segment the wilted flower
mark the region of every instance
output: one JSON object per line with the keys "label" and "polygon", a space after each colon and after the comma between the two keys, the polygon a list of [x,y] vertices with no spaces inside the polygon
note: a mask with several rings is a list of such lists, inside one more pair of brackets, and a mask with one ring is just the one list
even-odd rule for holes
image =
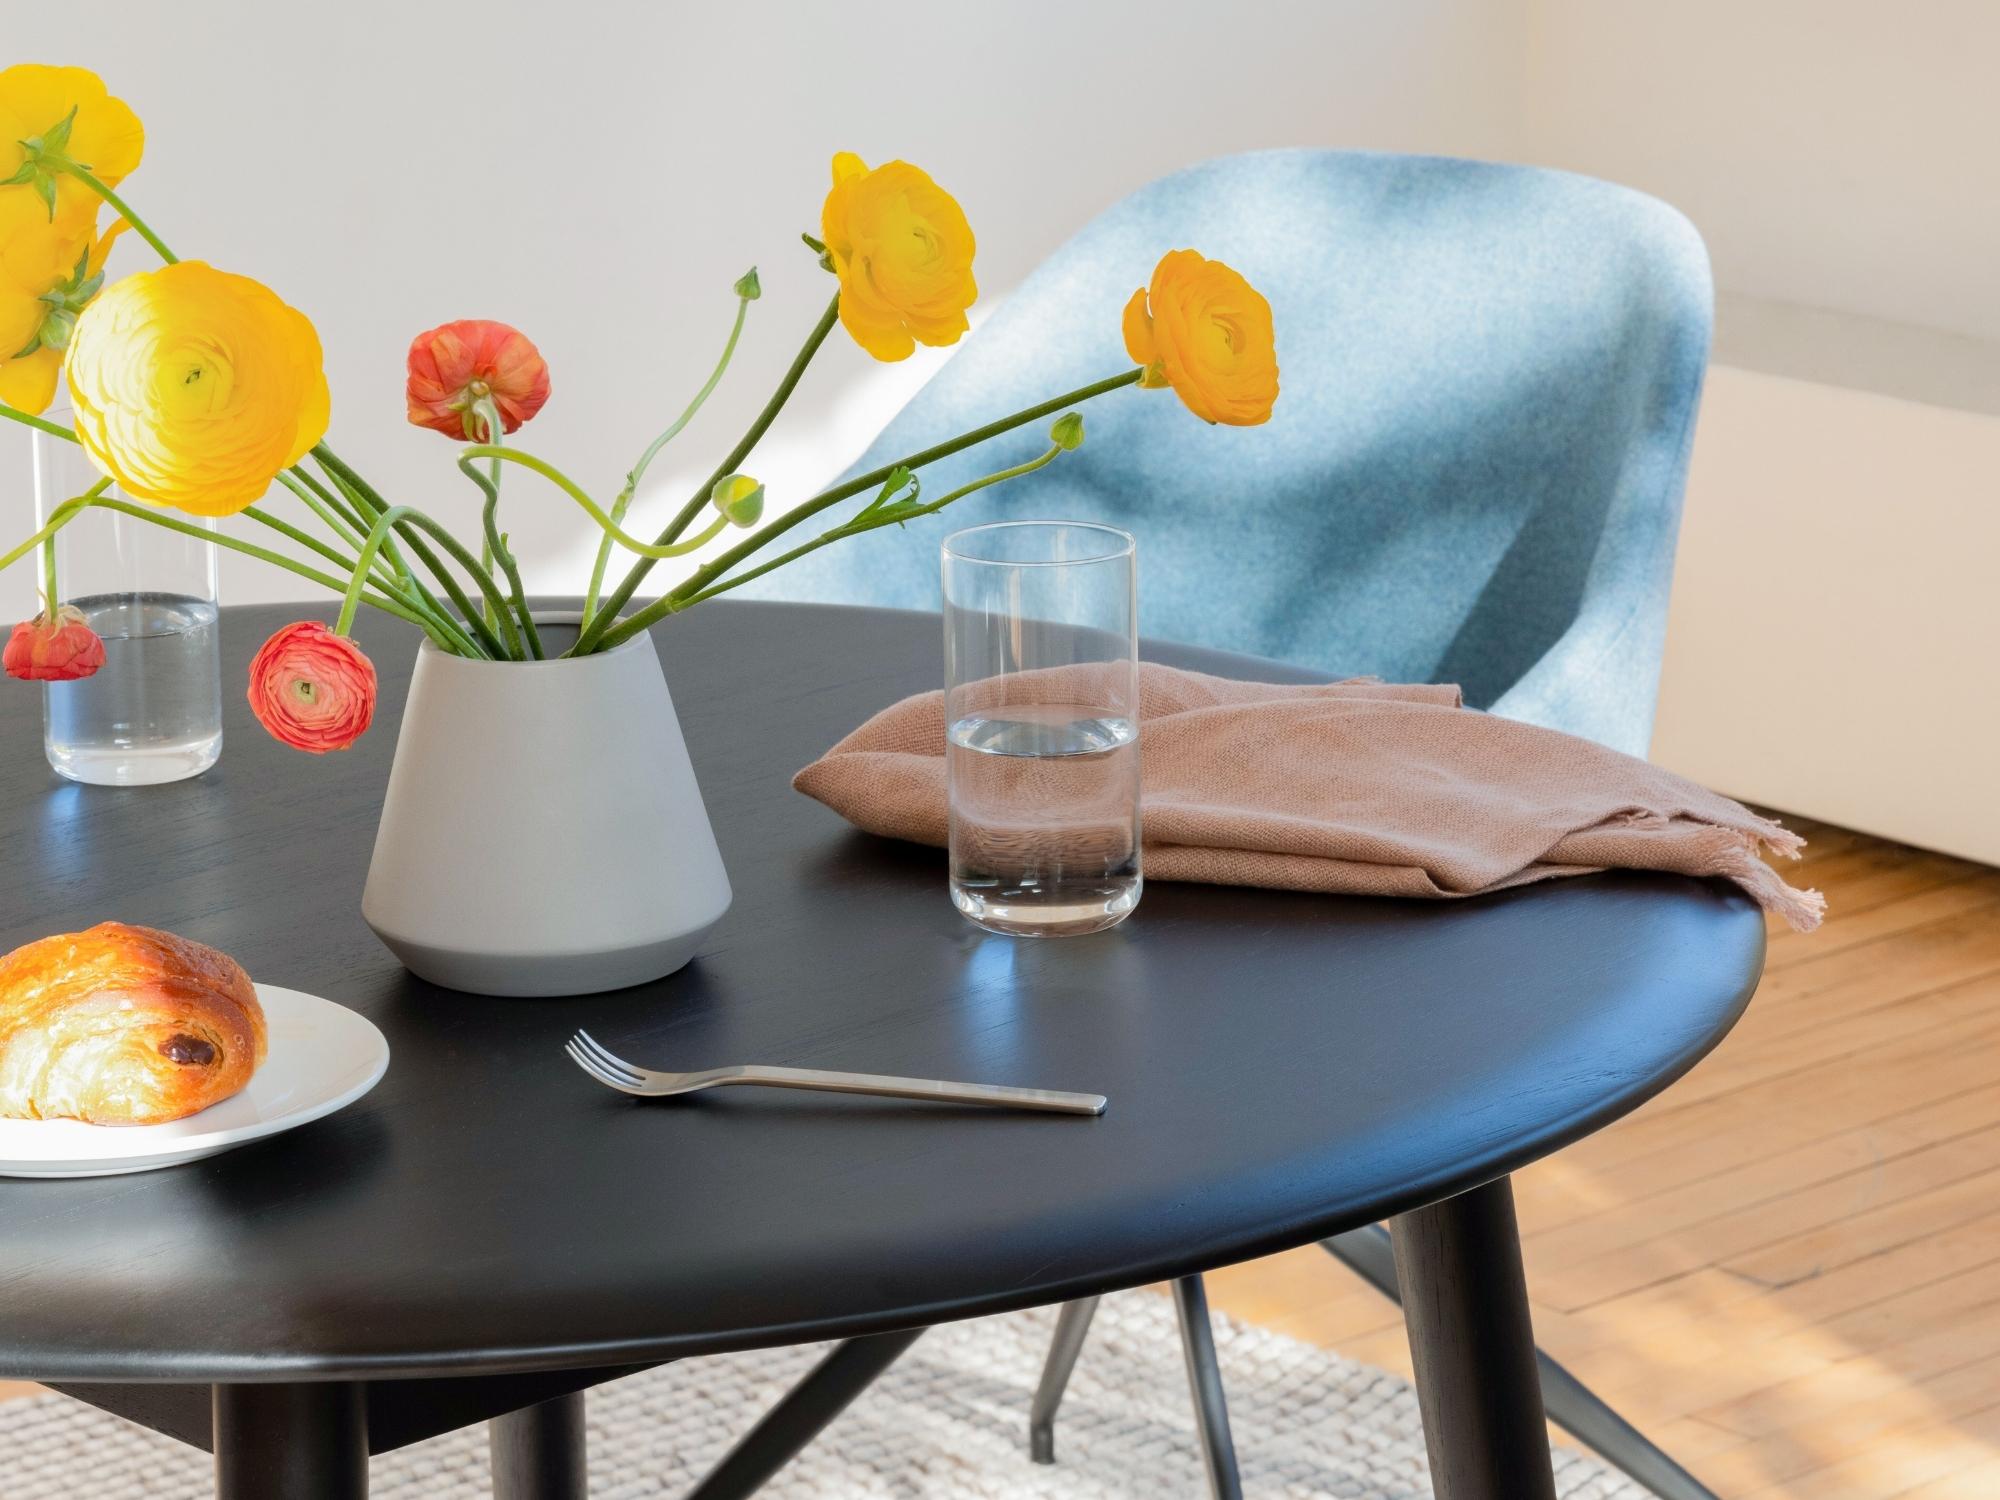
{"label": "wilted flower", "polygon": [[549,368],[534,344],[523,334],[505,323],[476,319],[451,322],[420,334],[412,341],[407,358],[407,420],[459,440],[484,441],[497,437],[478,424],[475,409],[480,401],[490,399],[500,414],[503,433],[513,433],[540,410],[550,395]]}
{"label": "wilted flower", "polygon": [[85,622],[83,614],[75,606],[64,605],[52,614],[46,612],[15,627],[0,657],[0,664],[7,676],[23,680],[48,681],[72,681],[90,677],[105,664],[105,643]]}

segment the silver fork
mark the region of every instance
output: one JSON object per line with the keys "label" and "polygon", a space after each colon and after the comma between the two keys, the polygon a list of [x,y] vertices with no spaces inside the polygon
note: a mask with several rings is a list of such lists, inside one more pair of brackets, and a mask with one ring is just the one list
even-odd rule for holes
{"label": "silver fork", "polygon": [[754,1085],[862,1094],[1096,1116],[1106,1111],[1105,1096],[1004,1086],[811,1069],[765,1066],[732,1066],[683,1073],[648,1070],[623,1060],[580,1029],[566,1044],[565,1051],[589,1076],[618,1091],[641,1097],[665,1097],[730,1085]]}

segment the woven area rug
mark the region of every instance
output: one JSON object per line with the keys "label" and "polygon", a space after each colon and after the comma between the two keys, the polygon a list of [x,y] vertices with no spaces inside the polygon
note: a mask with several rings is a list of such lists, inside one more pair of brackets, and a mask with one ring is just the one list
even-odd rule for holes
{"label": "woven area rug", "polygon": [[[1053,1325],[1052,1309],[933,1329],[763,1493],[775,1500],[827,1500],[831,1497],[934,1497],[939,1500],[1137,1500],[1206,1495],[1173,1313],[1164,1296],[1130,1292],[1102,1303],[1057,1424],[1057,1465],[1035,1466],[1026,1457],[1025,1428],[1030,1398]],[[1218,1316],[1215,1330],[1246,1494],[1253,1500],[1413,1500],[1431,1495],[1414,1392],[1396,1376]],[[686,1361],[599,1388],[588,1397],[593,1500],[680,1495],[815,1358],[819,1350],[802,1348]],[[201,1500],[213,1493],[207,1456],[69,1399],[50,1395],[0,1404],[0,1495],[6,1500]],[[382,1456],[371,1467],[374,1500],[472,1500],[489,1495],[484,1428],[472,1428]],[[1644,1500],[1647,1493],[1590,1457],[1557,1449],[1557,1493],[1567,1500]]]}

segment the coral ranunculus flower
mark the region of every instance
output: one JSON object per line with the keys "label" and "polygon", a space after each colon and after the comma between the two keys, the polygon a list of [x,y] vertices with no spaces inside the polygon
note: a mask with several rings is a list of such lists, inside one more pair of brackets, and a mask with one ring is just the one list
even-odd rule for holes
{"label": "coral ranunculus flower", "polygon": [[475,318],[447,323],[416,336],[407,356],[407,420],[459,440],[480,440],[492,436],[476,428],[475,406],[482,399],[492,399],[500,415],[503,431],[510,434],[537,414],[551,394],[548,366],[531,340],[508,324]]}
{"label": "coral ranunculus flower", "polygon": [[1208,422],[1249,427],[1267,422],[1278,394],[1278,375],[1271,310],[1267,301],[1235,269],[1190,250],[1175,250],[1161,257],[1149,287],[1137,289],[1124,311],[1124,338],[1129,355],[1147,371],[1140,384],[1151,387],[1171,386],[1191,412]]}
{"label": "coral ranunculus flower", "polygon": [[373,664],[354,642],[315,620],[285,625],[264,643],[250,664],[248,698],[254,714],[274,738],[291,747],[316,754],[348,749],[372,724],[377,693],[377,675]]}
{"label": "coral ranunculus flower", "polygon": [[978,296],[972,269],[976,240],[957,201],[919,168],[897,160],[870,171],[858,156],[844,151],[832,159],[833,184],[822,210],[822,237],[840,285],[839,318],[859,345],[880,361],[907,359],[918,341],[931,346],[953,345],[968,329],[966,310]]}
{"label": "coral ranunculus flower", "polygon": [[65,362],[78,437],[93,461],[131,496],[205,517],[235,514],[258,500],[278,473],[303,457],[324,435],[329,421],[329,395],[318,337],[310,321],[257,281],[192,260],[125,277],[106,288],[77,320]]}
{"label": "coral ranunculus flower", "polygon": [[16,626],[0,656],[0,666],[10,678],[39,681],[72,681],[90,677],[105,664],[105,643],[85,622],[82,613],[73,606],[62,606],[52,617],[46,613]]}
{"label": "coral ranunculus flower", "polygon": [[45,221],[64,220],[71,229],[94,220],[99,200],[91,189],[65,172],[37,167],[32,154],[37,142],[46,143],[86,169],[108,187],[115,187],[139,164],[145,143],[142,123],[123,101],[110,96],[102,79],[88,69],[20,63],[0,71],[0,197],[19,197],[37,201]]}

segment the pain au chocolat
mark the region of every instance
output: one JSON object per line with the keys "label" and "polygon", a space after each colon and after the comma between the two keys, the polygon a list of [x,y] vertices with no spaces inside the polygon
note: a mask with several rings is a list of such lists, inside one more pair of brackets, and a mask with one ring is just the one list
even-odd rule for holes
{"label": "pain au chocolat", "polygon": [[81,933],[55,935],[27,944],[0,958],[0,1117],[39,1119],[72,1118],[109,1126],[163,1123],[189,1116],[242,1090],[266,1055],[266,1022],[252,983],[237,962],[212,948],[154,929],[107,921]]}

